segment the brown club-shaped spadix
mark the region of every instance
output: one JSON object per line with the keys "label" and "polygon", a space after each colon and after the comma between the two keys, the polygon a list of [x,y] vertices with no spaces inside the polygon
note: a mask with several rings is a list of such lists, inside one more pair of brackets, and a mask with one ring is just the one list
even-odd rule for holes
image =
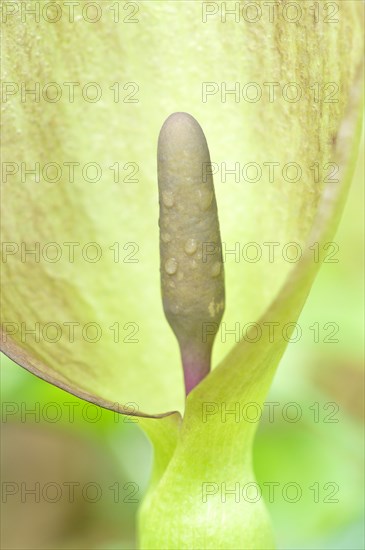
{"label": "brown club-shaped spadix", "polygon": [[203,131],[197,121],[188,113],[174,113],[165,122],[160,133],[158,145],[158,177],[160,212],[160,239],[161,281],[163,305],[166,317],[179,343],[184,372],[186,395],[206,376],[210,369],[212,345],[224,311],[225,302],[224,279],[221,245],[217,208],[211,172],[209,151]]}

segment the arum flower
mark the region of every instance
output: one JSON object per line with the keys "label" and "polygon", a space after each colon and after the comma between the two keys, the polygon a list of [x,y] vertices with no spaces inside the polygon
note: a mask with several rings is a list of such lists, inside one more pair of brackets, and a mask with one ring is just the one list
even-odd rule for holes
{"label": "arum flower", "polygon": [[[351,178],[359,132],[362,5],[352,1],[343,3],[335,22],[301,5],[300,18],[294,22],[276,14],[274,20],[263,16],[252,22],[221,17],[215,3],[169,2],[141,3],[136,24],[121,26],[107,20],[108,10],[94,25],[81,17],[71,23],[63,18],[53,24],[25,17],[14,8],[6,19],[4,117],[6,124],[3,241],[2,349],[9,357],[38,376],[82,398],[120,413],[139,416],[140,425],[154,442],[155,464],[150,490],[140,512],[140,544],[142,548],[269,548],[274,546],[269,520],[262,502],[225,502],[213,491],[207,504],[201,489],[204,483],[229,486],[254,482],[251,454],[256,424],[223,423],[219,414],[202,417],[208,406],[262,403],[287,342],[281,333],[275,340],[246,338],[229,348],[218,340],[210,372],[211,333],[203,349],[193,340],[205,318],[201,316],[202,299],[217,333],[223,308],[223,252],[245,243],[283,247],[295,242],[303,253],[295,264],[289,261],[225,262],[225,325],[296,322],[321,261],[312,261],[314,244],[320,252],[333,235]],[[205,174],[206,217],[196,219],[193,189],[197,177],[196,162],[209,166],[206,142],[194,119],[203,127],[214,167],[238,163],[270,168],[269,177],[234,184],[216,180],[214,198],[210,171]],[[181,347],[183,370],[176,341],[166,324],[160,294],[156,143],[163,121],[173,112],[188,113],[168,120],[189,121],[189,131],[167,125],[161,132],[159,166],[163,306]],[[214,245],[206,266],[197,256],[198,284],[185,285],[179,274],[194,282],[192,262],[203,238]],[[179,230],[188,226],[191,207],[191,236],[187,254],[182,253]],[[288,163],[301,164],[300,181],[282,175]],[[338,182],[325,178],[330,167],[336,168]],[[179,204],[169,194],[171,185],[178,186]],[[210,280],[201,268],[209,266],[217,275]],[[186,316],[187,307],[200,314]],[[207,295],[200,292],[207,280]],[[207,3],[214,5],[209,18]],[[317,168],[322,177],[312,177]],[[191,174],[184,169],[194,164]]]}

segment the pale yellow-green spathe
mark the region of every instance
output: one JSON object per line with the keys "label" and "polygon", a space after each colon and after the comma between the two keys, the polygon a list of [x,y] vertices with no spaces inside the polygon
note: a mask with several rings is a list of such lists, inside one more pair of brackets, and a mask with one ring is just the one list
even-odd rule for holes
{"label": "pale yellow-green spathe", "polygon": [[[156,174],[156,141],[163,120],[173,111],[187,111],[200,121],[208,140],[213,163],[279,162],[280,168],[290,161],[299,162],[303,170],[302,180],[292,185],[283,179],[279,169],[273,182],[263,178],[255,184],[226,182],[216,175],[216,189],[223,244],[230,250],[238,243],[277,241],[282,244],[293,241],[305,246],[325,186],[313,178],[312,164],[334,162],[337,134],[361,60],[361,4],[351,1],[342,4],[338,24],[315,23],[309,10],[304,10],[300,23],[293,25],[278,17],[270,24],[265,17],[253,25],[228,19],[222,24],[218,16],[202,24],[200,3],[190,2],[141,3],[138,24],[112,24],[106,15],[93,26],[81,19],[71,25],[63,19],[58,24],[21,22],[19,13],[9,18],[4,28],[4,80],[12,82],[60,82],[65,96],[59,103],[21,101],[17,94],[2,106],[5,126],[3,160],[33,167],[35,162],[79,162],[81,167],[93,160],[103,168],[103,178],[91,185],[79,175],[71,184],[66,169],[60,183],[20,181],[20,174],[3,185],[3,240],[29,245],[59,242],[64,256],[58,263],[22,261],[19,254],[9,257],[3,268],[3,318],[18,325],[25,320],[29,328],[55,321],[63,328],[63,337],[56,345],[43,340],[36,346],[30,336],[22,343],[19,330],[4,348],[6,352],[41,376],[105,406],[135,402],[140,413],[156,414],[184,408],[183,382],[178,351],[172,334],[166,328],[159,291]],[[225,320],[227,327],[256,321],[275,298],[286,277],[296,266],[279,258],[275,263],[234,261],[228,255],[225,267],[227,295]],[[228,97],[224,104],[219,93],[202,102],[202,85],[206,81],[227,84],[257,82],[265,95],[257,104]],[[69,103],[64,82],[99,83],[103,93],[99,103],[87,103],[76,89],[74,103]],[[80,328],[73,343],[68,342],[66,322],[79,323],[79,327],[94,321],[102,328],[103,337],[92,345],[83,339]],[[338,86],[337,103],[314,102],[311,85],[334,81]],[[303,99],[294,104],[283,100],[280,92],[287,82],[297,82],[303,91]],[[87,263],[80,252],[86,243],[98,242],[104,254],[98,263]],[[138,183],[123,183],[124,165],[131,162],[139,166]],[[235,345],[232,339],[227,343],[217,342],[213,366]],[[139,103],[123,103],[131,88],[123,89],[123,84],[137,82]],[[278,99],[270,104],[263,82],[279,82]],[[68,261],[66,242],[79,243],[74,263]],[[108,168],[118,161],[121,166],[120,184],[114,183],[114,172]],[[120,243],[120,262],[114,262],[113,243]],[[115,104],[114,82],[120,82],[121,99]],[[330,182],[325,193],[336,196],[339,186]],[[119,323],[119,343],[115,343],[113,323]],[[132,252],[138,263],[127,263]],[[131,331],[137,324],[139,332],[130,338]],[[123,340],[137,339],[139,344]]]}

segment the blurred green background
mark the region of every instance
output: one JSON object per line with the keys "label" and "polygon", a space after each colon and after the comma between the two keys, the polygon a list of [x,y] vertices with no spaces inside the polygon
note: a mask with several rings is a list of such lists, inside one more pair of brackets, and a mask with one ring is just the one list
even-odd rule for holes
{"label": "blurred green background", "polygon": [[[298,342],[290,344],[279,368],[267,400],[275,410],[273,421],[264,413],[258,432],[255,448],[255,464],[257,479],[272,516],[279,549],[337,549],[356,550],[364,548],[363,411],[363,194],[364,156],[360,157],[342,221],[335,240],[339,244],[338,263],[324,263],[299,321],[303,336]],[[136,511],[146,489],[152,462],[152,448],[139,428],[138,422],[89,405],[40,380],[2,356],[1,361],[2,405],[2,547],[9,549],[118,549],[135,548]],[[337,342],[325,342],[334,326],[325,323],[338,324]],[[314,337],[313,323],[318,323],[318,343]],[[269,483],[274,491],[274,497],[270,499]],[[301,493],[295,497],[298,485]]]}

